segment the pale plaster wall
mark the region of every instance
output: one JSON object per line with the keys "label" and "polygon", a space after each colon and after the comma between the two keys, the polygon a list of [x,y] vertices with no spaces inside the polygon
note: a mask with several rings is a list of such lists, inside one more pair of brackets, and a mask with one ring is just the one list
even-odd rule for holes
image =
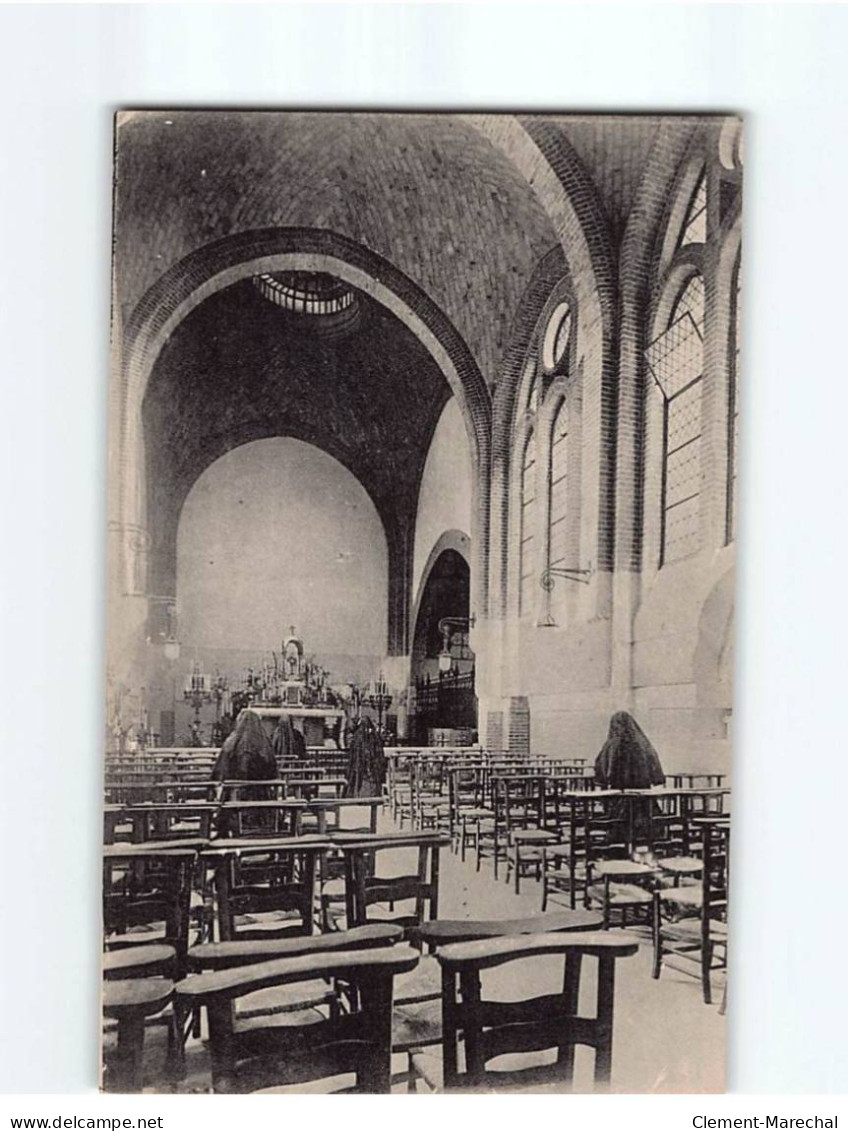
{"label": "pale plaster wall", "polygon": [[458,530],[466,534],[471,533],[472,505],[472,473],[468,447],[467,434],[456,399],[452,397],[446,404],[434,432],[421,481],[415,537],[412,592],[414,601],[417,597],[423,572],[431,551],[441,535],[447,530]]}

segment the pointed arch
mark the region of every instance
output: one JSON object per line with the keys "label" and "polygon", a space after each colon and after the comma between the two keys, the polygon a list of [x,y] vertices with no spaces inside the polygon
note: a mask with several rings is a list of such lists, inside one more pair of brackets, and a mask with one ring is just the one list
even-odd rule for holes
{"label": "pointed arch", "polygon": [[[255,230],[222,239],[194,251],[176,264],[145,294],[116,343],[119,379],[113,382],[112,425],[110,527],[119,535],[123,577],[139,571],[126,532],[145,532],[146,510],[141,407],[150,374],[162,348],[181,321],[205,299],[242,278],[285,270],[324,271],[365,292],[392,312],[418,338],[443,373],[459,404],[468,437],[473,468],[472,567],[475,613],[484,618],[488,607],[489,474],[491,438],[491,401],[485,381],[466,343],[443,312],[415,283],[385,259],[345,236],[325,229],[283,228]],[[392,598],[401,601],[399,639],[408,640],[410,560],[399,563],[406,584]],[[403,556],[411,559],[411,538],[406,539]]]}

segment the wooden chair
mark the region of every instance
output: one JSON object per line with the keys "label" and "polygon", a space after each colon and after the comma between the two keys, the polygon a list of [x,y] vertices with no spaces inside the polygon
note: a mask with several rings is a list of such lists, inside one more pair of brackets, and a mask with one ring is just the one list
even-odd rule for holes
{"label": "wooden chair", "polygon": [[721,819],[704,819],[702,823],[703,835],[702,866],[700,883],[658,888],[654,894],[653,911],[653,937],[654,949],[653,978],[659,979],[664,962],[683,972],[700,976],[704,1003],[712,1003],[712,972],[718,969],[727,969],[727,932],[729,856],[729,822]]}
{"label": "wooden chair", "polygon": [[222,941],[257,939],[290,935],[311,935],[314,931],[314,914],[316,857],[329,843],[326,838],[300,837],[283,840],[224,840],[204,853],[204,860],[214,868],[214,883],[217,907],[218,938]]}
{"label": "wooden chair", "polygon": [[[148,955],[125,956],[121,959],[112,959],[109,972],[146,967],[154,974],[164,974],[177,979],[185,975],[190,931],[190,906],[193,878],[198,855],[196,848],[163,847],[114,845],[103,853],[103,920],[106,951],[124,950],[147,951]],[[153,944],[170,952],[170,965],[164,957],[164,951],[149,965],[149,950]]]}
{"label": "wooden chair", "polygon": [[[443,1042],[441,1063],[429,1053],[413,1053],[413,1070],[435,1091],[518,1088],[531,1091],[551,1084],[569,1090],[573,1083],[575,1045],[583,1044],[595,1049],[594,1079],[596,1087],[606,1088],[611,1080],[614,1013],[614,980],[616,960],[636,954],[639,945],[625,935],[581,933],[530,935],[448,945],[436,954],[442,973]],[[562,991],[510,1003],[483,997],[481,973],[521,960],[554,955],[563,956]],[[580,979],[585,957],[598,959],[596,1015],[589,1017],[579,1014]],[[527,1067],[500,1070],[489,1063],[506,1054],[550,1052],[556,1053],[552,1064],[535,1061]]]}
{"label": "wooden chair", "polygon": [[[452,847],[459,850],[462,861],[465,861],[467,848],[472,845],[476,851],[484,828],[490,828],[494,819],[494,809],[488,803],[485,768],[481,766],[465,766],[452,769],[449,775],[449,829]],[[479,853],[477,853],[477,866],[479,871]]]}
{"label": "wooden chair", "polygon": [[[363,926],[372,921],[388,921],[407,929],[416,927],[426,920],[435,919],[438,913],[440,849],[450,843],[447,835],[433,832],[422,832],[390,836],[376,835],[340,836],[336,841],[343,854],[345,866],[345,911],[347,927]],[[391,877],[379,876],[378,858],[380,854],[400,849],[417,850],[417,866],[414,873]],[[395,913],[394,904],[414,901],[414,910]],[[378,904],[389,906],[378,916],[371,916],[368,910]]]}
{"label": "wooden chair", "polygon": [[110,980],[104,984],[102,1004],[104,1016],[118,1022],[117,1049],[113,1054],[105,1056],[104,1091],[121,1093],[141,1091],[144,1036],[146,1020],[161,1014],[171,1002],[173,994],[173,982],[161,977],[146,977],[139,979]]}
{"label": "wooden chair", "polygon": [[650,848],[656,855],[665,857],[682,856],[687,853],[689,844],[686,800],[678,793],[670,792],[654,795],[649,811],[650,829]]}
{"label": "wooden chair", "polygon": [[263,839],[270,837],[295,837],[300,834],[302,814],[307,804],[302,799],[266,800],[253,800],[241,799],[221,803],[218,813],[218,831],[220,837],[246,838],[252,836]]}
{"label": "wooden chair", "polygon": [[[577,907],[578,896],[585,906],[589,905],[588,883],[592,864],[599,860],[623,858],[627,856],[626,821],[616,807],[621,795],[610,791],[570,793],[568,800],[568,823],[560,832],[560,842],[543,845],[542,878],[542,912],[546,911],[552,893],[563,892],[568,894],[570,907]],[[560,803],[564,804],[564,798],[561,794]]]}
{"label": "wooden chair", "polygon": [[[486,772],[486,789],[493,814],[492,818],[484,817],[479,820],[476,829],[476,870],[479,872],[482,858],[492,855],[495,879],[499,878],[500,859],[507,859],[511,844],[511,831],[516,828],[527,828],[532,822],[539,826],[541,814],[538,810],[538,804],[528,794],[527,775],[516,774],[512,768],[489,767]],[[531,822],[527,816],[536,810],[537,821]]]}
{"label": "wooden chair", "polygon": [[[403,929],[387,924],[372,924],[348,931],[336,931],[321,935],[282,938],[242,939],[200,944],[189,951],[189,970],[193,972],[224,970],[308,954],[319,954],[342,950],[352,951],[391,946],[403,939]],[[285,1015],[289,1015],[288,1024],[298,1021],[290,1016],[326,1006],[334,1013],[343,999],[350,1001],[351,989],[338,983],[331,986],[319,980],[311,983],[301,982],[295,990],[286,990],[245,996],[240,1006],[240,1018],[277,1016],[281,1025],[286,1023]],[[175,1004],[176,1013],[184,1025],[186,1018],[181,1015],[185,1002],[180,997]],[[200,1033],[199,1009],[194,1014],[195,1032]]]}
{"label": "wooden chair", "polygon": [[[442,1043],[441,977],[435,954],[440,948],[462,942],[535,934],[584,931],[598,929],[603,920],[599,913],[581,909],[515,919],[471,920],[437,920],[426,922],[411,931],[411,941],[430,952],[409,976],[401,978],[397,984],[393,1030],[393,1052],[407,1054]],[[415,1074],[410,1070],[406,1083],[414,1084]]]}
{"label": "wooden chair", "polygon": [[[213,1091],[240,1093],[319,1081],[336,1085],[331,1090],[366,1093],[389,1093],[391,1085],[391,1035],[393,982],[396,975],[412,970],[419,960],[418,952],[406,945],[370,949],[312,953],[187,978],[176,986],[175,993],[186,1009],[208,1008]],[[319,979],[329,981],[340,980],[356,989],[354,1012],[332,1011],[328,1017],[301,1025],[281,1026],[240,1020],[233,1006],[242,996],[274,987],[291,986]]]}
{"label": "wooden chair", "polygon": [[495,803],[496,823],[502,823],[505,835],[506,859],[506,883],[512,876],[516,894],[520,893],[520,878],[530,871],[540,881],[543,860],[542,847],[557,841],[557,834],[545,828],[545,778],[536,771],[524,774],[514,774],[498,779]]}
{"label": "wooden chair", "polygon": [[434,756],[419,757],[413,766],[412,783],[413,827],[419,830],[450,830],[450,802],[446,787],[446,781],[443,758]]}
{"label": "wooden chair", "polygon": [[415,756],[412,752],[408,753],[397,752],[388,758],[387,785],[391,817],[402,829],[406,819],[412,824],[413,810],[413,779],[415,763]]}
{"label": "wooden chair", "polygon": [[[199,841],[194,843],[165,841],[155,844],[114,845],[104,848],[103,871],[103,912],[105,952],[102,961],[103,978],[107,983],[132,982],[142,979],[175,980],[184,977],[187,970],[187,955],[193,936],[199,938],[204,930],[203,907],[196,908],[198,919],[193,925],[191,901],[197,870]],[[168,1026],[169,1069],[176,1077],[182,1073],[184,1044],[188,1034],[187,1020],[174,1009],[164,1012],[162,1007],[142,1014]],[[127,1023],[139,1016],[131,1010],[132,1016]]]}
{"label": "wooden chair", "polygon": [[649,921],[653,904],[653,893],[659,871],[655,865],[628,859],[596,860],[589,865],[589,877],[587,887],[588,906],[596,905],[602,908],[605,930],[610,926],[613,913],[620,916],[620,925],[626,928],[629,914],[635,919],[641,911]]}

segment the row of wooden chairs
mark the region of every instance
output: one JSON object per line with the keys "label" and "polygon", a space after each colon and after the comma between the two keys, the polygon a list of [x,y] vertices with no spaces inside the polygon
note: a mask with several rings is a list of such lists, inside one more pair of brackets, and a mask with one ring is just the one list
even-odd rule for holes
{"label": "row of wooden chairs", "polygon": [[305,784],[318,782],[327,787],[332,783],[340,792],[346,784],[347,757],[344,766],[316,762],[311,759],[279,766],[276,777],[265,782],[219,782],[212,779],[212,765],[179,773],[165,768],[111,770],[107,767],[105,778],[105,799],[107,803],[172,802],[184,800],[211,800],[222,795],[222,783],[225,788],[223,796],[232,796],[239,787],[262,785],[276,789],[269,796],[301,796]]}
{"label": "row of wooden chairs", "polygon": [[[409,927],[438,914],[438,860],[442,837],[378,837],[365,834],[351,836],[344,850],[322,837],[215,842],[211,845],[117,845],[104,850],[104,919],[105,935],[104,976],[110,981],[144,974],[173,982],[185,977],[187,972],[218,963],[229,949],[247,946],[252,956],[288,937],[311,936],[320,922],[348,928],[370,925],[375,904],[412,902],[410,913],[389,913],[389,918]],[[346,883],[342,917],[329,918],[323,898],[316,900],[318,868],[330,853],[343,851]],[[375,859],[382,852],[400,847],[417,850],[418,866],[409,876],[381,878]],[[170,1055],[177,1060],[190,1031],[197,1031],[197,1019],[180,1011],[178,1004],[167,1012]],[[312,1008],[327,1001],[324,993],[306,1003]],[[152,1001],[144,997],[136,1004],[152,1008]]]}
{"label": "row of wooden chairs", "polygon": [[519,764],[504,764],[495,761],[466,758],[459,764],[445,765],[443,761],[418,756],[396,765],[389,778],[388,793],[392,815],[402,826],[407,823],[414,828],[437,828],[448,831],[456,848],[460,850],[468,845],[473,833],[475,816],[490,819],[502,793],[504,782],[551,781],[563,789],[573,790],[585,788],[592,782],[583,765],[572,759],[548,760],[543,764],[524,761]]}
{"label": "row of wooden chairs", "polygon": [[[109,980],[104,991],[104,1012],[119,1023],[118,1047],[107,1068],[106,1087],[113,1091],[138,1090],[142,1085],[144,1021],[168,1008],[179,1018],[207,1013],[213,1092],[243,1092],[323,1081],[335,1090],[388,1093],[392,1083],[392,1052],[407,1051],[411,1063],[406,1086],[445,1090],[516,1087],[526,1090],[548,1085],[567,1089],[573,1081],[575,1046],[582,1044],[595,1049],[594,1078],[597,1087],[607,1087],[611,1078],[615,963],[638,950],[633,939],[613,933],[574,931],[551,915],[521,922],[484,924],[429,923],[441,984],[438,1033],[406,1043],[398,1026],[395,980],[416,971],[420,953],[402,940],[402,929],[390,924],[374,924],[330,934],[273,941],[220,943],[191,967],[205,971],[173,981],[160,975]],[[491,998],[486,991],[487,972],[543,956],[563,959],[559,992],[511,1003]],[[304,1017],[303,1008],[282,1025],[279,1014],[259,1016],[242,1005],[259,992],[286,987],[303,1001],[316,981],[333,988]],[[596,1004],[592,1015],[581,1015],[579,1008],[581,974],[585,958],[597,959]],[[539,1052],[532,1066],[505,1073],[491,1063],[506,1054]]]}
{"label": "row of wooden chairs", "polygon": [[[139,1090],[142,1084],[143,1023],[147,1017],[173,1003],[181,1012],[207,1011],[211,1059],[210,1087],[214,1092],[241,1093],[323,1082],[334,1092],[389,1093],[392,1083],[394,979],[415,970],[420,954],[408,944],[352,930],[341,935],[299,940],[267,961],[237,964],[174,982],[159,977],[107,983],[104,1010],[119,1021],[119,1051],[107,1074],[107,1087],[116,1091]],[[638,950],[633,940],[608,934],[579,933],[523,935],[448,945],[436,953],[442,976],[440,1056],[431,1050],[412,1053],[412,1086],[419,1080],[434,1091],[497,1089],[535,1090],[548,1084],[566,1090],[573,1084],[576,1046],[593,1048],[595,1087],[606,1088],[611,1080],[615,963]],[[259,991],[303,985],[318,979],[338,986],[335,1006],[302,1024],[263,1023],[239,1015],[238,1002]],[[537,957],[563,959],[560,992],[507,1003],[484,995],[483,979],[488,972]],[[584,959],[596,959],[598,974],[594,1015],[582,1015],[578,1006]],[[491,1064],[507,1054],[553,1053],[553,1060],[507,1071]]]}

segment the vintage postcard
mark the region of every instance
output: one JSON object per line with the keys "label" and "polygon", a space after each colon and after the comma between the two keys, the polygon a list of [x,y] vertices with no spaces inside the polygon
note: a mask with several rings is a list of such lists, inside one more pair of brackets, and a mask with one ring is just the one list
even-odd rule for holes
{"label": "vintage postcard", "polygon": [[484,1091],[719,1092],[724,1086],[735,573],[739,453],[742,125],[736,117],[127,110],[116,116],[110,417],[108,670],[103,855],[103,1088],[113,1092]]}

